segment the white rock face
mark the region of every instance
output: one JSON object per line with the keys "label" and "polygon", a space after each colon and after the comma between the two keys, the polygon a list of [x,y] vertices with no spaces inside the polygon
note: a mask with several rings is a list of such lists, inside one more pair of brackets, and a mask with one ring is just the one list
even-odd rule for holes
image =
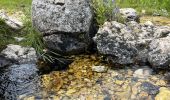
{"label": "white rock face", "polygon": [[37,62],[37,58],[36,51],[35,52],[34,48],[24,47],[22,47],[18,45],[9,44],[6,49],[5,49],[0,53],[3,54],[6,58],[16,61],[21,64],[26,63],[36,63]]}
{"label": "white rock face", "polygon": [[5,11],[4,10],[0,10],[0,19],[4,20],[7,25],[12,28],[18,30],[22,28],[24,26],[22,22],[12,17],[8,16],[7,15]]}

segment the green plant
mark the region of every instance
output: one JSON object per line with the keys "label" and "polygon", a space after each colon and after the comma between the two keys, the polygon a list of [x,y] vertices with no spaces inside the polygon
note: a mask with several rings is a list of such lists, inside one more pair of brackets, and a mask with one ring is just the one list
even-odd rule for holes
{"label": "green plant", "polygon": [[106,21],[109,21],[113,19],[113,11],[115,6],[113,1],[111,0],[105,0],[107,1],[101,0],[92,0],[93,7],[95,12],[96,18],[98,24],[101,25]]}
{"label": "green plant", "polygon": [[[163,16],[167,16],[168,14],[170,17],[170,8],[169,3],[170,5],[170,0],[116,0],[116,3],[119,7],[124,8],[131,7],[137,9],[140,13],[142,10],[146,10],[146,14],[153,15],[151,14],[157,13]],[[163,12],[166,10],[168,12]]]}
{"label": "green plant", "polygon": [[60,55],[52,51],[48,50],[45,48],[46,46],[43,40],[43,38],[42,34],[37,31],[36,30],[32,25],[32,22],[29,20],[28,19],[25,23],[25,27],[26,26],[24,30],[24,32],[27,32],[27,36],[26,34],[25,39],[26,37],[25,41],[21,42],[21,45],[28,46],[29,46],[33,47],[36,51],[38,56],[45,61],[48,62],[52,63],[56,60],[57,60],[63,63],[59,58],[56,58],[60,56]]}
{"label": "green plant", "polygon": [[10,43],[14,43],[15,41],[13,37],[17,36],[18,35],[18,31],[15,30],[11,28],[7,25],[6,24],[4,20],[0,19],[0,50],[4,48],[5,48],[6,45]]}

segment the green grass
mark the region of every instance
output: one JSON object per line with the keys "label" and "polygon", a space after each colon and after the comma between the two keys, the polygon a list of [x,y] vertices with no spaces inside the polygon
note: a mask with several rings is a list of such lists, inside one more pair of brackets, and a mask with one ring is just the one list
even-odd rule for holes
{"label": "green grass", "polygon": [[[7,44],[12,43],[17,44],[16,41],[14,41],[13,37],[16,36],[23,36],[23,33],[25,36],[23,37],[27,38],[28,41],[25,41],[20,44],[27,46],[31,46],[34,47],[39,55],[45,60],[52,61],[56,58],[47,54],[48,53],[44,52],[45,46],[45,44],[42,39],[42,35],[39,32],[35,31],[34,27],[32,26],[31,15],[31,4],[32,0],[0,0],[0,9],[4,9],[9,12],[7,13],[12,13],[18,11],[22,11],[26,16],[26,18],[24,20],[24,26],[25,26],[22,30],[18,31],[15,31],[11,29],[1,20],[0,21],[0,49],[6,45]],[[99,25],[102,25],[105,21],[109,21],[114,19],[119,18],[119,15],[111,15],[113,14],[112,11],[113,11],[115,7],[131,7],[136,9],[139,11],[143,10],[143,9],[147,11],[147,13],[151,14],[156,10],[166,9],[166,10],[170,12],[170,8],[169,3],[170,5],[170,0],[116,0],[116,4],[113,4],[111,0],[107,3],[104,3],[103,0],[93,0],[94,7],[96,15],[96,19]],[[57,56],[59,55],[51,51],[48,51],[52,54]]]}
{"label": "green grass", "polygon": [[0,9],[5,9],[12,12],[15,11],[20,11],[25,9],[26,8],[27,9],[31,7],[31,4],[32,0],[0,0]]}
{"label": "green grass", "polygon": [[[0,20],[0,50],[2,50],[6,45],[11,43],[13,44],[17,44],[25,46],[29,46],[34,47],[39,57],[45,61],[53,63],[52,62],[55,60],[59,60],[56,56],[61,56],[56,53],[48,50],[48,52],[45,51],[46,47],[44,41],[43,43],[43,38],[41,34],[37,31],[36,31],[32,25],[31,16],[31,4],[32,0],[0,0],[0,9],[5,9],[9,14],[18,11],[22,11],[26,16],[26,18],[24,20],[23,18],[24,24],[25,27],[22,30],[16,31],[12,29],[5,24],[3,20]],[[19,43],[14,40],[13,36],[21,36],[26,38],[26,40]],[[51,56],[51,54],[54,55],[54,56]]]}
{"label": "green grass", "polygon": [[142,10],[146,10],[146,14],[151,15],[156,12],[157,13],[158,13],[163,16],[169,16],[165,14],[162,10],[163,9],[167,10],[167,14],[168,12],[170,16],[170,0],[116,0],[117,7],[118,6],[121,8],[131,7],[137,9],[140,13]]}

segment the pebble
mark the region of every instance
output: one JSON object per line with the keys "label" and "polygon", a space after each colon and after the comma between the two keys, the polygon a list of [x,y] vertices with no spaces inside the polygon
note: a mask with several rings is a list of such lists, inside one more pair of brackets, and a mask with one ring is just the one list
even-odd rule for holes
{"label": "pebble", "polygon": [[156,95],[155,100],[170,100],[170,90],[164,87],[162,87],[161,86],[160,91],[158,95]]}
{"label": "pebble", "polygon": [[141,68],[136,70],[133,75],[134,77],[143,78],[148,78],[151,74],[152,76],[153,70],[152,69],[145,67],[147,68]]}
{"label": "pebble", "polygon": [[155,85],[154,85],[151,83],[147,82],[143,82],[140,86],[142,91],[146,92],[150,95],[154,95],[158,93],[159,91],[159,87]]}
{"label": "pebble", "polygon": [[107,72],[107,67],[105,66],[92,66],[92,71],[95,72],[101,73],[106,72]]}

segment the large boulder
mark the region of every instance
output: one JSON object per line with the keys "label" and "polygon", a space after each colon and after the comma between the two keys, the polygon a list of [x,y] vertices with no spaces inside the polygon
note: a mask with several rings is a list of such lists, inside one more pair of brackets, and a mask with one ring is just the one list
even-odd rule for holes
{"label": "large boulder", "polygon": [[89,48],[92,43],[92,37],[94,36],[94,32],[92,31],[96,30],[92,27],[94,26],[93,19],[94,18],[92,9],[90,6],[90,0],[33,0],[32,5],[32,15],[33,25],[42,33],[44,37],[44,41],[46,42],[48,48],[57,51],[58,53],[65,54],[77,54],[83,52],[87,49]]}
{"label": "large boulder", "polygon": [[145,65],[149,63],[151,65],[156,68],[169,68],[170,62],[170,27],[166,26],[155,26],[151,23],[140,24],[134,21],[131,21],[125,24],[118,23],[118,22],[113,21],[111,22],[105,22],[103,26],[100,28],[98,32],[94,38],[95,44],[96,42],[98,52],[103,55],[105,55],[108,61],[112,63],[116,63],[124,65],[127,64],[140,64]]}

